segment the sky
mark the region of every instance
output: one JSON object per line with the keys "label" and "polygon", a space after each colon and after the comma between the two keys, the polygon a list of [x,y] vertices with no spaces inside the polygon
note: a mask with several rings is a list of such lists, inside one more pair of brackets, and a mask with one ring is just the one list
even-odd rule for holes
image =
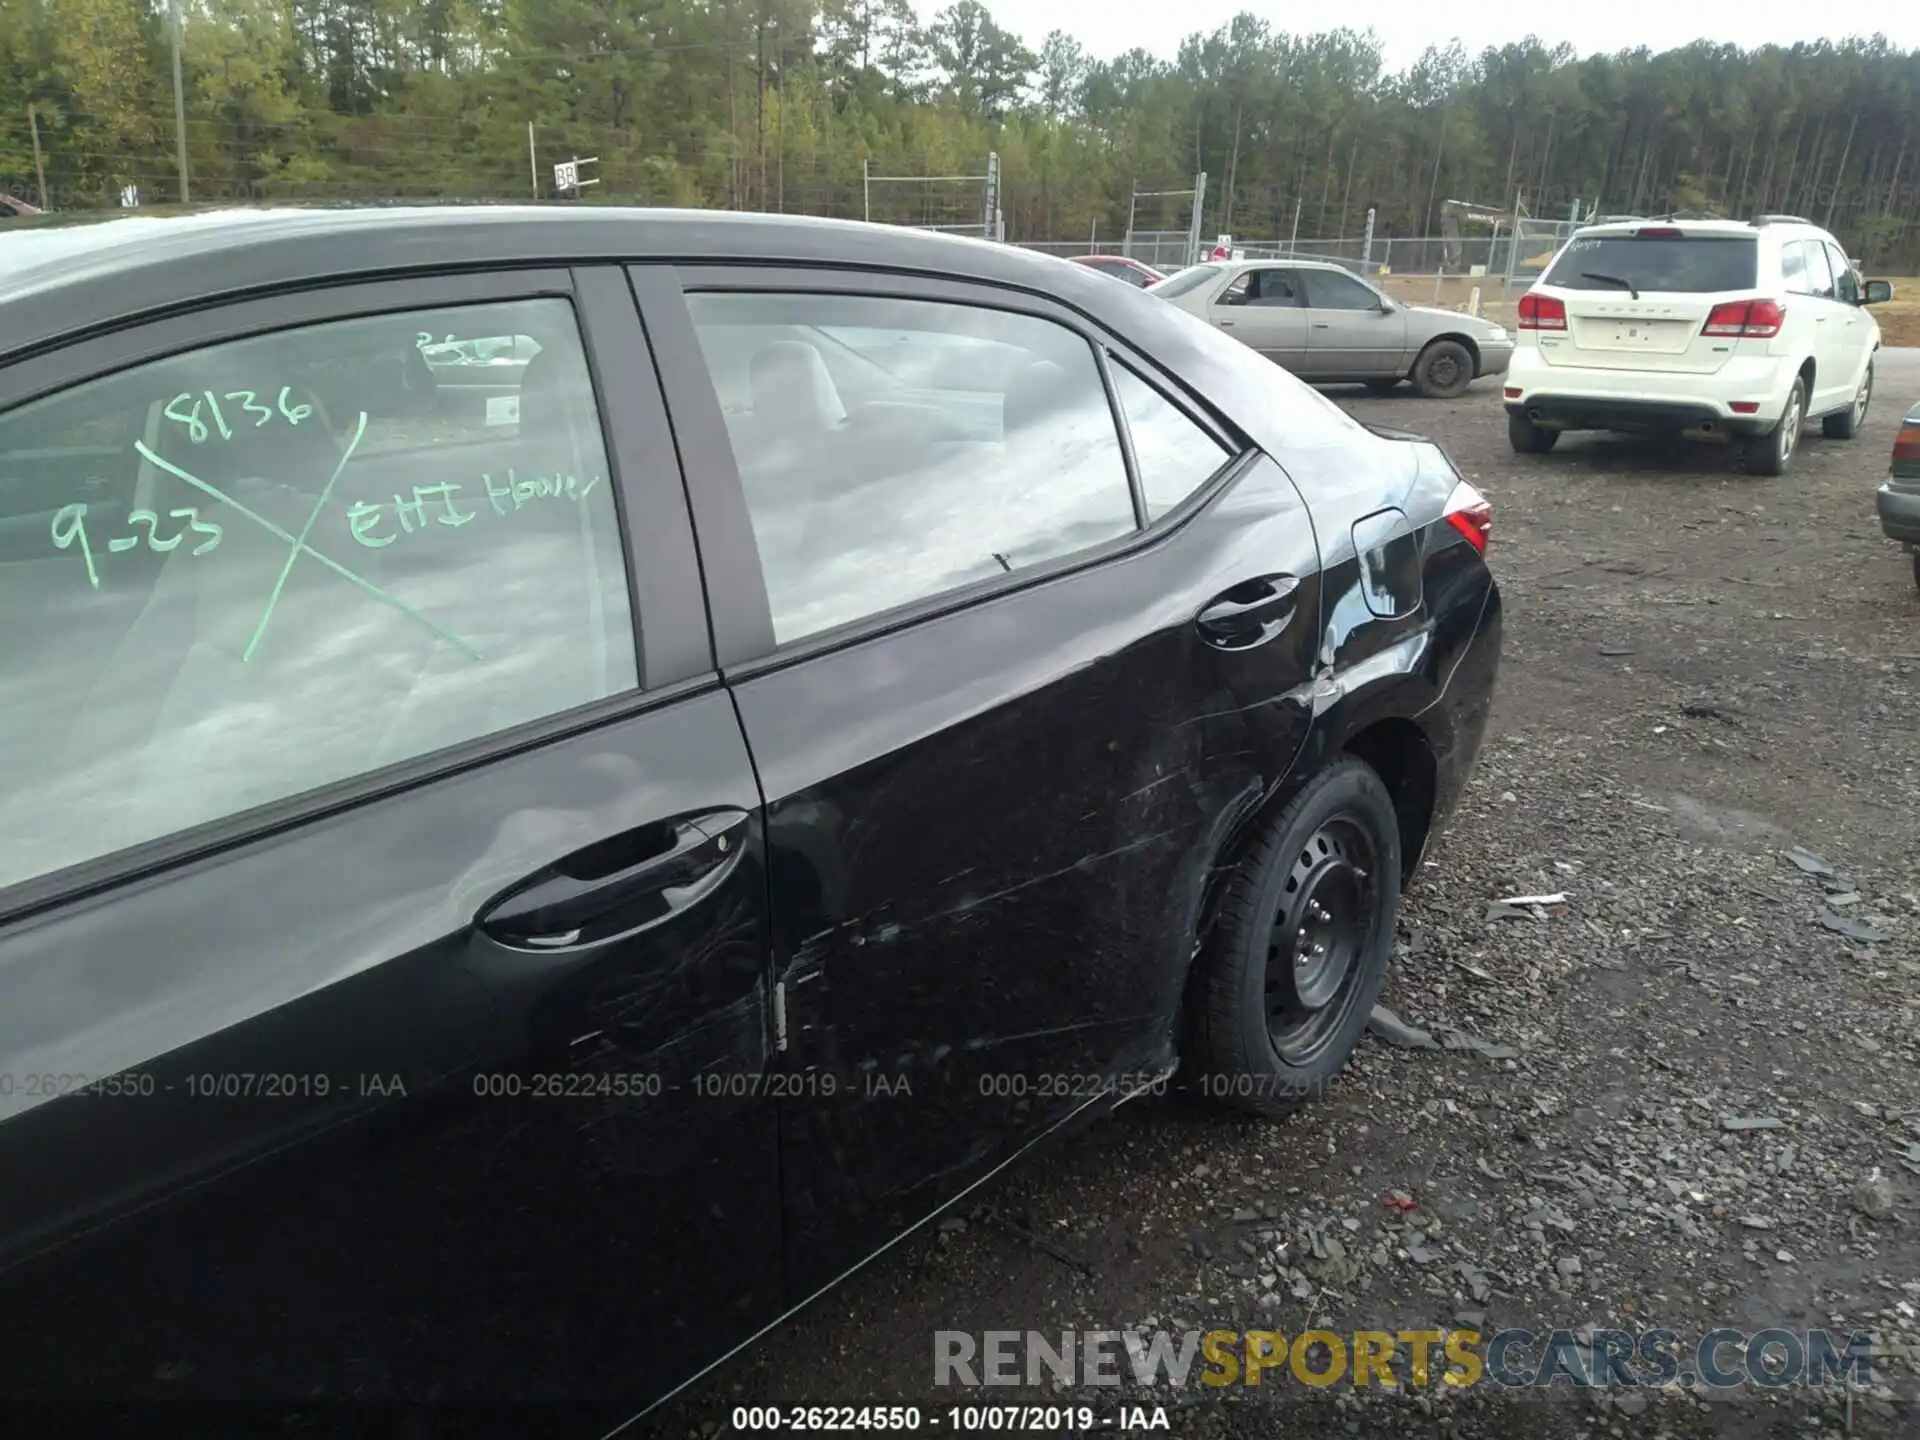
{"label": "sky", "polygon": [[[1019,35],[1035,50],[1051,29],[1065,30],[1099,58],[1110,58],[1136,46],[1170,59],[1187,33],[1217,29],[1242,9],[1264,17],[1273,28],[1307,34],[1342,26],[1374,29],[1385,43],[1388,69],[1405,68],[1429,45],[1460,38],[1470,53],[1535,34],[1550,44],[1567,42],[1582,55],[1644,46],[1656,50],[1674,48],[1702,38],[1751,46],[1818,39],[1814,19],[1836,15],[1848,34],[1884,33],[1898,47],[1920,51],[1920,4],[1910,0],[1857,0],[1829,11],[1802,3],[1758,4],[1751,0],[1611,0],[1607,3],[1525,5],[1514,0],[1344,0],[1336,6],[1279,5],[1270,0],[1181,0],[1177,5],[1144,0],[984,0],[997,22]],[[923,16],[937,12],[947,0],[915,0]]]}

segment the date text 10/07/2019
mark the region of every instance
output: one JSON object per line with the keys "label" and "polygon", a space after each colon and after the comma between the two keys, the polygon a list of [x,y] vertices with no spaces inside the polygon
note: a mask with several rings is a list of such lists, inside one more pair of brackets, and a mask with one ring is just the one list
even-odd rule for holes
{"label": "date text 10/07/2019", "polygon": [[[344,519],[352,539],[364,548],[381,549],[434,523],[455,529],[474,521],[481,508],[462,508],[463,485],[456,481],[413,486],[411,498],[396,494],[391,503],[358,502],[347,508]],[[203,537],[188,553],[198,557],[219,548],[226,532],[222,524],[201,518],[199,506],[169,508],[167,518],[179,522],[170,535],[157,512],[139,507],[128,512],[124,524],[135,533],[107,538],[106,552],[117,554],[143,546],[162,554],[176,549],[189,537]],[[481,475],[479,492],[496,516],[508,516],[542,500],[585,501],[602,480],[596,475],[583,482],[572,473],[546,472],[523,477],[510,468],[503,483],[489,473]],[[64,506],[52,517],[51,540],[61,552],[77,547],[92,588],[101,587],[99,553],[87,522],[95,507],[78,501]]]}
{"label": "date text 10/07/2019", "polygon": [[913,1405],[800,1405],[796,1406],[736,1406],[731,1414],[732,1428],[735,1432],[838,1433],[853,1431],[944,1431],[957,1434],[1030,1432],[1056,1435],[1067,1429],[1079,1433],[1094,1431],[1170,1431],[1166,1407],[1150,1405],[1122,1405],[1110,1411],[1082,1405],[962,1405],[928,1413]]}

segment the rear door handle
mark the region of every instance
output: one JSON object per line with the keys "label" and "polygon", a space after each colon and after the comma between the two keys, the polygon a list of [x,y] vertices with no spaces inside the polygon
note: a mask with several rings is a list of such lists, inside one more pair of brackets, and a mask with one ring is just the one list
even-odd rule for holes
{"label": "rear door handle", "polygon": [[1217,322],[1220,328],[1233,328],[1235,323],[1230,320],[1222,320]]}
{"label": "rear door handle", "polygon": [[1218,649],[1239,650],[1261,645],[1281,632],[1294,616],[1299,577],[1283,573],[1258,577],[1240,583],[1217,597],[1199,612],[1195,624],[1206,643]]}
{"label": "rear door handle", "polygon": [[1330,322],[1312,322],[1312,328],[1317,329],[1330,329]]}
{"label": "rear door handle", "polygon": [[511,948],[547,951],[596,945],[635,934],[687,909],[712,892],[740,860],[750,814],[731,808],[651,824],[587,847],[520,882],[484,906],[476,921],[483,933]]}

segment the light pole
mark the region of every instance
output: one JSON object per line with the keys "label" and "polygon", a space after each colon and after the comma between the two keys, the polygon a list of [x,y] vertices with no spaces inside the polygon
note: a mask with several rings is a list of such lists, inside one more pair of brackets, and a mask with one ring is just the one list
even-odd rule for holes
{"label": "light pole", "polygon": [[179,197],[182,204],[189,203],[189,185],[182,74],[182,21],[179,0],[169,0],[170,26],[172,34],[172,76],[175,112]]}

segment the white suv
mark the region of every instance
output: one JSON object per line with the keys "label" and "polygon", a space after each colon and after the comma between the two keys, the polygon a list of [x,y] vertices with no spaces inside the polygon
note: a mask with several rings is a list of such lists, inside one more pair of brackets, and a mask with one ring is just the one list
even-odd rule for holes
{"label": "white suv", "polygon": [[1857,434],[1868,407],[1880,327],[1862,307],[1892,298],[1887,281],[1864,282],[1831,234],[1797,217],[1765,216],[1751,222],[1664,219],[1609,222],[1579,230],[1519,304],[1516,349],[1503,385],[1512,447],[1520,453],[1545,453],[1566,430],[1656,431],[1740,442],[1749,468],[1774,476],[1785,471],[1807,418],[1821,416],[1826,436],[1844,440]]}

